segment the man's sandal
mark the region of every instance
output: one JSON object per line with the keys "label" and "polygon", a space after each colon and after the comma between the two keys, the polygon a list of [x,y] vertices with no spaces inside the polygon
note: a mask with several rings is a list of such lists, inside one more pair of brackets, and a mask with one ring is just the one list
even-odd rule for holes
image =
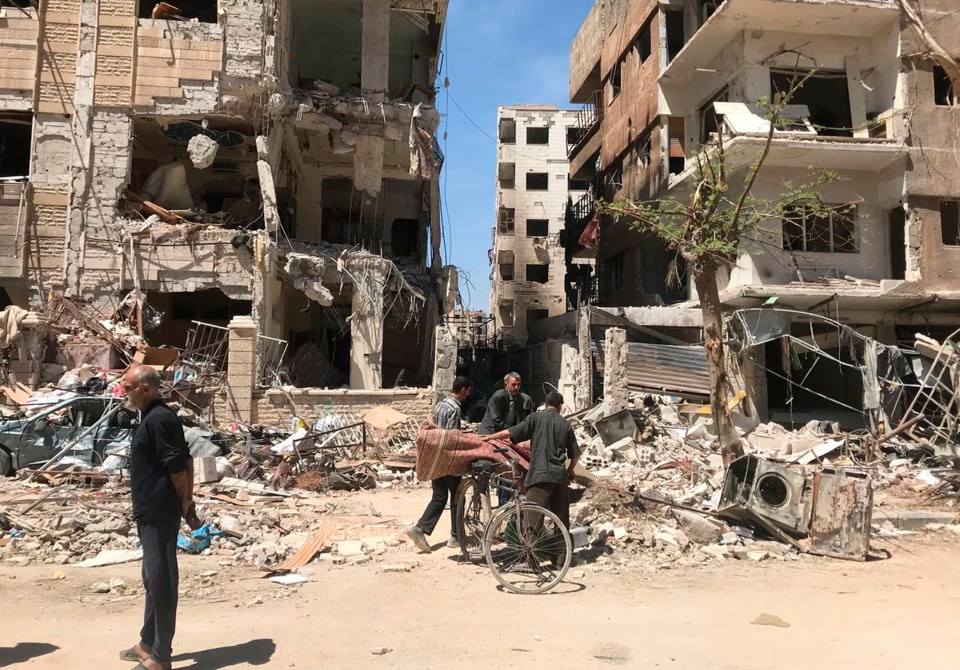
{"label": "man's sandal", "polygon": [[135,662],[139,663],[146,659],[137,652],[137,645],[120,652],[119,657],[121,660],[129,662]]}

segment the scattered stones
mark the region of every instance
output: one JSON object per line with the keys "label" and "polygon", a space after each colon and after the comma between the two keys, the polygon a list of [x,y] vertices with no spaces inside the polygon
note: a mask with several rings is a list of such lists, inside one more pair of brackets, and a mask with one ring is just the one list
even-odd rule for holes
{"label": "scattered stones", "polygon": [[393,650],[391,648],[383,646],[378,646],[371,649],[371,654],[381,656],[388,654]]}
{"label": "scattered stones", "polygon": [[110,593],[111,589],[110,583],[104,582],[97,582],[91,585],[90,590],[94,593],[101,594],[105,594]]}

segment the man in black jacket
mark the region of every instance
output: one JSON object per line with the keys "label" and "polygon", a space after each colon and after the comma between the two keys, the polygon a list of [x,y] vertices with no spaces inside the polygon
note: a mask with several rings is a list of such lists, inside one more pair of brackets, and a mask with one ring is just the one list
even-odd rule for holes
{"label": "man in black jacket", "polygon": [[[532,400],[529,396],[521,392],[521,379],[519,373],[511,372],[504,377],[504,388],[494,393],[489,400],[485,414],[477,431],[478,435],[489,435],[519,424],[534,411]],[[509,492],[502,487],[498,492],[498,501],[501,506],[509,502]]]}
{"label": "man in black jacket", "polygon": [[160,375],[155,369],[136,365],[125,374],[122,384],[126,394],[128,407],[141,411],[141,421],[132,441],[130,451],[130,473],[133,510],[143,551],[142,576],[146,594],[144,621],[139,642],[132,648],[121,653],[121,659],[140,662],[135,670],[167,670],[171,667],[172,641],[175,632],[178,591],[177,538],[182,517],[193,529],[201,527],[193,500],[193,466],[179,417],[160,400]]}

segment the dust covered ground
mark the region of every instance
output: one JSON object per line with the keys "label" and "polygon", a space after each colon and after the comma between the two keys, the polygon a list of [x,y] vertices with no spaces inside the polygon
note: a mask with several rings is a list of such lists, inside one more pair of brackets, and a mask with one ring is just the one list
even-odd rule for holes
{"label": "dust covered ground", "polygon": [[[485,567],[457,562],[456,551],[439,547],[426,556],[405,543],[358,565],[316,561],[305,570],[311,581],[298,586],[281,586],[264,579],[255,567],[224,563],[215,556],[181,556],[181,602],[173,668],[199,670],[227,668],[517,668],[521,667],[586,668],[596,667],[749,669],[868,668],[872,670],[955,667],[960,648],[956,619],[960,606],[960,537],[947,531],[875,540],[876,560],[861,563],[806,557],[795,560],[727,560],[649,570],[618,564],[616,551],[604,560],[572,567],[566,582],[546,596],[519,596],[501,592]],[[116,654],[136,641],[142,609],[138,563],[85,570],[67,565],[12,565],[0,563],[0,591],[3,603],[0,668],[130,668]],[[338,518],[340,539],[377,535],[399,537],[404,523],[417,518],[430,494],[425,488],[359,493],[339,498],[351,509],[370,511]],[[114,582],[110,593],[93,593],[91,584]],[[431,539],[438,545],[446,539],[448,527],[442,524]]]}

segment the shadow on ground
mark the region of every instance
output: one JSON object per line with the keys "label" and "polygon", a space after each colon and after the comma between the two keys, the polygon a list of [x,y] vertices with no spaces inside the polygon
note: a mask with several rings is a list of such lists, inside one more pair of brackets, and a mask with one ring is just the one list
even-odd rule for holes
{"label": "shadow on ground", "polygon": [[269,662],[276,649],[276,645],[272,639],[257,639],[240,644],[193,652],[178,655],[173,658],[173,662],[192,660],[193,664],[179,668],[177,670],[218,670],[241,664],[254,665],[264,665]]}
{"label": "shadow on ground", "polygon": [[21,642],[12,647],[0,647],[0,667],[5,667],[20,663],[24,663],[37,657],[52,653],[60,648],[50,643],[25,642]]}

